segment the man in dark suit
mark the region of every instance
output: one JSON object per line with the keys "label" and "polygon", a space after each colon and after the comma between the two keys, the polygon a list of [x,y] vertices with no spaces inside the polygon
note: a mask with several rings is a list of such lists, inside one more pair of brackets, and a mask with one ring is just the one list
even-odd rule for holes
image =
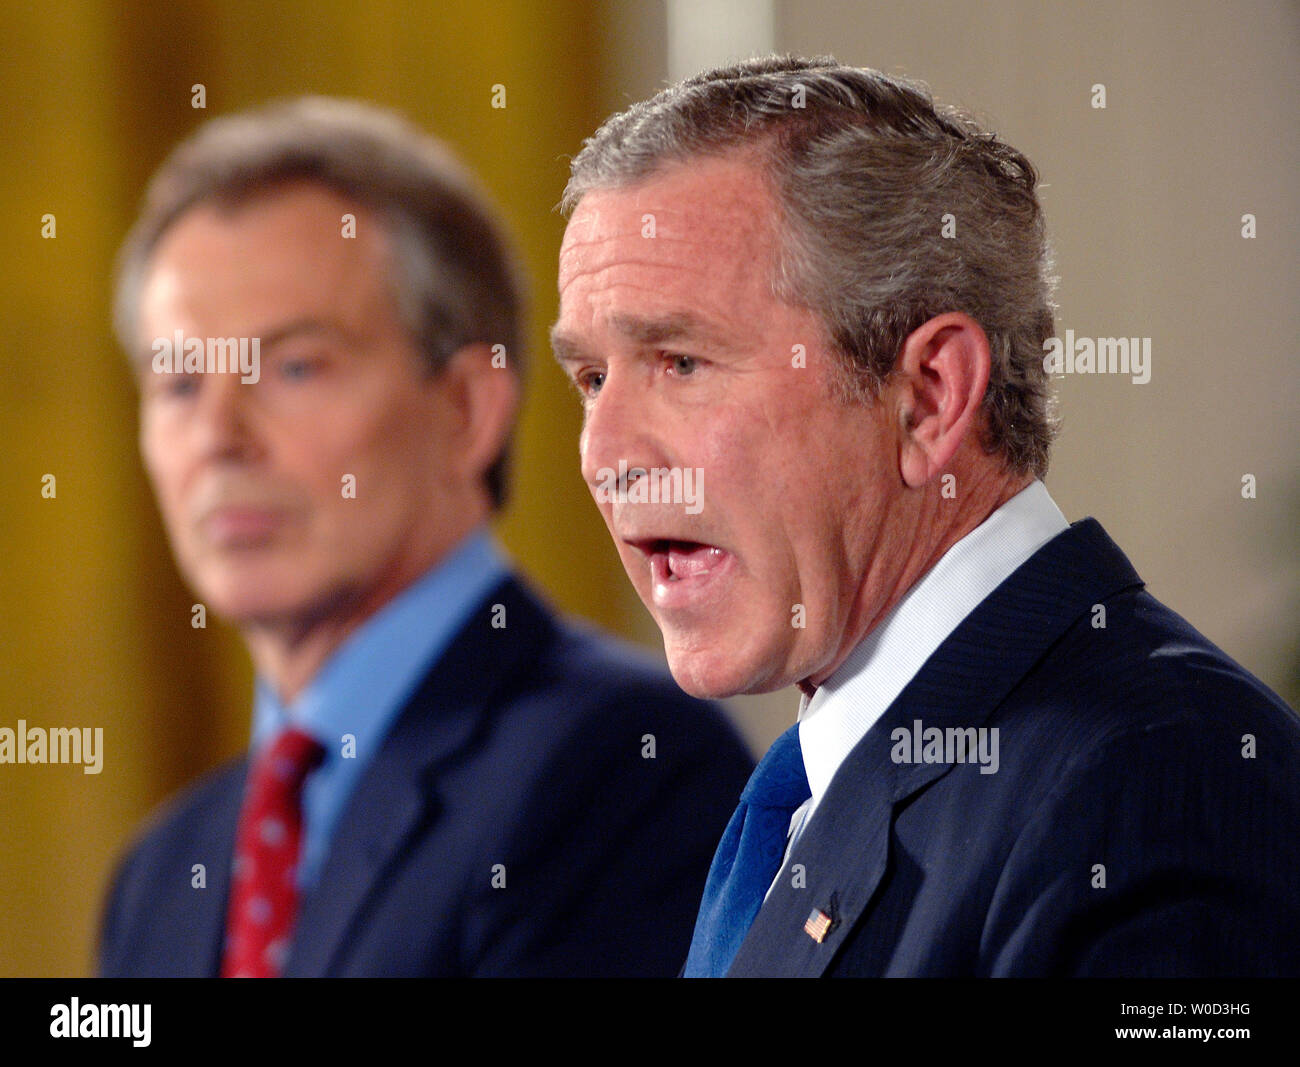
{"label": "man in dark suit", "polygon": [[209,776],[168,807],[120,865],[103,922],[100,969],[104,975],[672,975],[686,944],[714,842],[752,765],[715,707],[685,697],[660,670],[605,637],[556,619],[515,575],[486,528],[506,492],[506,454],[517,404],[521,345],[517,274],[497,226],[470,179],[441,146],[394,116],[357,104],[311,98],[212,122],[176,150],[156,176],[120,261],[117,328],[137,367],[141,398],[141,448],[180,567],[206,604],[241,628],[258,674],[251,755]]}
{"label": "man in dark suit", "polygon": [[[582,467],[634,585],[661,627],[672,673],[689,693],[713,697],[799,685],[800,717],[760,762],[716,852],[684,971],[686,975],[1202,975],[1300,973],[1300,721],[1279,698],[1147,593],[1130,564],[1093,519],[1069,525],[1042,484],[1054,430],[1049,377],[1053,324],[1049,262],[1034,168],[1025,157],[912,84],[824,60],[772,57],[698,75],[608,120],[573,161],[553,349],[583,398]],[[648,491],[680,469],[709,488],[694,512]]]}

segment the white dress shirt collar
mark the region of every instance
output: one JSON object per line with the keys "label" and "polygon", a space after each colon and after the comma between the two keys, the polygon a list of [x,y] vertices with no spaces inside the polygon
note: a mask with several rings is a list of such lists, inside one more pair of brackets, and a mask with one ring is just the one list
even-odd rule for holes
{"label": "white dress shirt collar", "polygon": [[796,815],[795,825],[806,825],[842,762],[962,620],[1043,545],[1069,526],[1041,481],[1035,480],[959,541],[914,585],[811,697],[802,697],[799,715],[799,737],[812,797]]}

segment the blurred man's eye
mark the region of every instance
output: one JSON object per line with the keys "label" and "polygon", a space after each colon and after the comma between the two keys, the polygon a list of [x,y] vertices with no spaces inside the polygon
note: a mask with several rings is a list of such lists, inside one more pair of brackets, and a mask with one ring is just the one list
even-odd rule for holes
{"label": "blurred man's eye", "polygon": [[323,368],[323,360],[317,358],[300,357],[282,360],[279,366],[280,376],[288,380],[304,380],[318,373]]}
{"label": "blurred man's eye", "polygon": [[154,373],[146,388],[149,394],[163,398],[186,398],[197,394],[199,383],[199,376],[195,374],[173,373],[162,374]]}

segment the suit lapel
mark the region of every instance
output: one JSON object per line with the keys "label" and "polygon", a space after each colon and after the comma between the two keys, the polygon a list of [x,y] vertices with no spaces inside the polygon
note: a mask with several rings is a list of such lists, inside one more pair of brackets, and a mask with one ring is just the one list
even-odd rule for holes
{"label": "suit lapel", "polygon": [[[792,852],[790,868],[783,871],[756,918],[729,972],[729,976],[814,976],[823,974],[855,923],[867,909],[885,871],[894,807],[953,769],[948,763],[895,763],[891,758],[891,732],[919,720],[927,727],[978,727],[1073,623],[1090,612],[1094,604],[1142,582],[1131,565],[1094,519],[1085,519],[1058,535],[1014,572],[954,630],[841,765],[813,817]],[[820,943],[804,930],[805,922],[819,911],[833,922]]]}
{"label": "suit lapel", "polygon": [[[317,889],[303,903],[285,976],[332,974],[367,901],[383,882],[386,873],[438,813],[436,781],[439,767],[456,759],[473,740],[477,727],[488,714],[499,689],[515,675],[518,664],[529,662],[553,634],[553,625],[529,592],[515,578],[508,578],[485,599],[420,684],[355,788],[335,831]],[[508,628],[492,627],[492,605],[504,604]]]}

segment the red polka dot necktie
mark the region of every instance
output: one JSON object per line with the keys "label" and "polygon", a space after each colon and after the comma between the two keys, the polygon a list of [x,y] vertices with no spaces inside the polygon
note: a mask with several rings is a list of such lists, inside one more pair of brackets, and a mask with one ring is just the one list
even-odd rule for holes
{"label": "red polka dot necktie", "polygon": [[296,876],[301,837],[300,789],[308,773],[320,760],[324,751],[314,739],[299,730],[286,729],[260,755],[251,770],[236,837],[234,863],[222,973],[223,977],[278,977],[289,949],[298,903]]}

